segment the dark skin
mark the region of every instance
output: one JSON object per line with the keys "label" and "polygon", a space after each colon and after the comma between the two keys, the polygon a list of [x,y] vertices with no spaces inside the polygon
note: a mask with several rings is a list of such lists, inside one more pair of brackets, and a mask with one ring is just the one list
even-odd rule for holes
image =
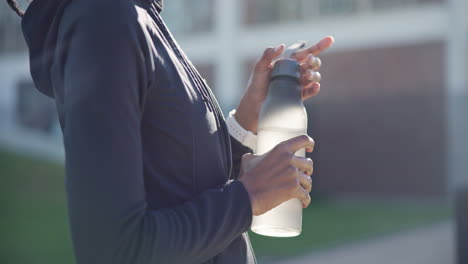
{"label": "dark skin", "polygon": [[[270,151],[262,155],[247,154],[243,156],[239,178],[247,190],[251,199],[253,214],[260,215],[288,200],[296,198],[302,202],[304,208],[310,204],[311,199],[309,193],[313,187],[311,177],[313,170],[313,163],[311,159],[295,156],[295,152],[304,148],[308,152],[312,152],[314,145],[313,139],[306,135],[302,135],[283,142],[278,145]],[[257,130],[260,109],[267,96],[270,73],[274,65],[274,59],[281,55],[285,48],[284,44],[274,48],[267,48],[255,65],[246,90],[236,111],[235,118],[243,128],[256,134]],[[311,46],[297,51],[292,57],[301,64],[301,72],[300,83],[302,87],[302,99],[306,100],[317,95],[320,90],[320,75],[316,71],[321,67],[321,62],[315,57],[335,43],[333,37],[328,36]]]}
{"label": "dark skin", "polygon": [[[257,133],[257,129],[259,113],[262,105],[266,98],[268,90],[269,78],[274,64],[274,60],[283,53],[285,46],[281,45],[275,48],[267,48],[262,55],[257,61],[254,67],[244,94],[236,110],[235,118],[244,129]],[[334,42],[333,37],[327,36],[312,46],[305,48],[295,53],[294,58],[301,64],[301,75],[300,80],[302,87],[302,99],[307,100],[317,95],[320,90],[320,84],[314,77],[316,71],[320,68],[320,64],[315,63],[316,57],[331,46]]]}
{"label": "dark skin", "polygon": [[242,159],[240,179],[249,194],[252,206],[253,215],[260,215],[288,200],[295,198],[301,200],[304,208],[309,205],[311,199],[309,193],[312,188],[312,182],[311,177],[313,170],[313,163],[311,159],[302,157],[295,156],[294,153],[299,150],[305,148],[307,152],[312,152],[314,145],[314,141],[306,135],[302,135],[283,142],[279,144],[270,151],[262,155],[245,154]]}

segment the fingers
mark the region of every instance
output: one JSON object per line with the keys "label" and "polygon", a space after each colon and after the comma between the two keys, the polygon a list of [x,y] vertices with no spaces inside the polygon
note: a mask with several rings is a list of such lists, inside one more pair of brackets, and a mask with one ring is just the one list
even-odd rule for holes
{"label": "fingers", "polygon": [[300,82],[305,85],[306,85],[312,82],[317,82],[317,83],[321,81],[321,74],[318,72],[310,70],[307,70],[302,74]]}
{"label": "fingers", "polygon": [[301,201],[303,208],[305,208],[309,206],[311,202],[311,198],[310,194],[307,193],[305,196],[305,198],[301,199]]}
{"label": "fingers", "polygon": [[303,172],[307,177],[308,174],[308,176],[312,175],[313,171],[313,161],[309,158],[294,156],[291,162],[292,165],[296,167],[299,171]]}
{"label": "fingers", "polygon": [[292,189],[290,189],[292,192],[290,198],[296,198],[300,200],[304,208],[308,206],[310,204],[311,198],[309,193],[311,192],[312,188],[312,181],[311,177],[301,172],[296,168],[292,169],[292,167],[290,170],[295,180],[293,186],[292,184]]}
{"label": "fingers", "polygon": [[327,36],[315,44],[310,47],[297,51],[293,56],[297,61],[302,62],[308,58],[306,57],[310,54],[317,56],[322,52],[329,48],[334,42],[334,38],[331,36]]}
{"label": "fingers", "polygon": [[[301,73],[302,77],[306,77],[303,79],[310,79],[314,77],[314,75],[320,75],[318,71],[322,65],[320,58],[310,55],[309,55],[308,59],[304,62],[300,64]],[[316,80],[315,80],[315,81],[319,82]]]}
{"label": "fingers", "polygon": [[322,62],[320,58],[311,54],[309,55],[308,55],[306,60],[302,63],[301,64],[301,69],[305,71],[306,70],[311,69],[309,70],[317,71],[322,66]]}
{"label": "fingers", "polygon": [[312,189],[312,180],[310,176],[304,173],[300,172],[299,171],[298,176],[300,183],[301,188],[302,188],[309,193]]}
{"label": "fingers", "polygon": [[[307,207],[310,204],[311,200],[310,193],[312,186],[311,180],[310,182],[310,190],[307,189],[302,187],[303,186],[298,186],[296,190],[296,198],[300,200],[303,206],[303,208]],[[307,176],[305,176],[308,178],[311,178]]]}
{"label": "fingers", "polygon": [[306,61],[301,64],[301,75],[300,82],[303,87],[302,92],[302,100],[306,100],[318,94],[320,90],[320,86],[321,76],[320,72],[316,72],[318,71],[322,65],[321,59],[310,54],[306,60]]}
{"label": "fingers", "polygon": [[294,153],[301,149],[305,148],[307,152],[312,152],[314,147],[315,142],[312,138],[307,135],[301,135],[282,142],[280,145],[285,147],[289,152]]}
{"label": "fingers", "polygon": [[286,45],[282,44],[274,48],[270,47],[265,50],[263,54],[257,62],[255,66],[255,70],[258,71],[265,71],[269,70],[274,59],[281,55],[285,48],[285,46]]}
{"label": "fingers", "polygon": [[302,100],[306,100],[317,95],[320,91],[320,83],[314,82],[312,82],[308,84],[304,86],[304,87],[302,90]]}

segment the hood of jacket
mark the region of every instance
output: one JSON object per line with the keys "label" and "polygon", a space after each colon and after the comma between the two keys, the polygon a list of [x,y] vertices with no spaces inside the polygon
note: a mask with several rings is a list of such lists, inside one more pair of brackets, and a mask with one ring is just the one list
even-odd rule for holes
{"label": "hood of jacket", "polygon": [[[22,20],[21,25],[24,37],[29,50],[30,72],[35,85],[38,90],[44,94],[53,98],[54,96],[50,72],[52,66],[54,54],[56,51],[58,30],[61,17],[67,5],[71,0],[34,0],[28,7]],[[163,8],[163,0],[142,0],[154,3],[158,11],[161,12]]]}

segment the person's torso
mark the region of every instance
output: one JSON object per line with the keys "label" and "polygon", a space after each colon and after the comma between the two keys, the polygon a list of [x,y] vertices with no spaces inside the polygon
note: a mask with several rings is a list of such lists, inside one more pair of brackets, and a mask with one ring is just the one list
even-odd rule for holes
{"label": "person's torso", "polygon": [[[204,81],[189,63],[165,30],[161,20],[152,20],[155,24],[150,24],[148,32],[155,49],[154,60],[160,60],[164,67],[156,67],[154,82],[145,97],[142,122],[142,141],[146,184],[149,204],[154,208],[167,207],[187,200],[206,189],[222,186],[228,179],[231,162],[228,158],[228,132],[219,124],[224,121],[208,103],[203,100],[203,90]],[[166,194],[166,200],[159,199],[162,193]]]}
{"label": "person's torso", "polygon": [[[141,131],[142,135],[144,174],[148,205],[155,209],[176,206],[189,200],[205,190],[212,188],[218,188],[227,183],[232,164],[230,149],[229,135],[216,101],[209,90],[206,83],[180,49],[165,26],[159,14],[154,10],[148,10],[147,36],[154,48],[154,60],[160,60],[164,67],[157,67],[153,85],[145,98]],[[207,263],[254,263],[254,258],[248,237],[246,233],[233,241],[227,249]],[[207,97],[212,101],[207,103]]]}

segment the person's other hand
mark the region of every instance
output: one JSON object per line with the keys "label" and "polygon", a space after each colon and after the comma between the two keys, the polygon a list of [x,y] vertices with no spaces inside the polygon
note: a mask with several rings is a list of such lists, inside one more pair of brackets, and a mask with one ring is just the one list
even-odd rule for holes
{"label": "person's other hand", "polygon": [[[274,60],[284,52],[285,45],[281,44],[275,48],[266,48],[263,54],[256,62],[250,77],[247,88],[236,111],[235,117],[239,124],[247,130],[256,133],[258,124],[258,116],[261,106],[265,100],[267,95],[271,72],[274,66]],[[329,48],[334,42],[333,36],[327,36],[312,46],[301,49],[294,53],[293,58],[300,63],[301,69],[300,83],[302,87],[302,99],[306,100],[317,95],[320,90],[320,73],[318,71],[321,65],[321,61],[317,56],[321,53]]]}
{"label": "person's other hand", "polygon": [[312,152],[314,147],[314,140],[305,134],[288,140],[281,143],[268,152],[262,155],[245,154],[242,158],[239,180],[243,183],[249,195],[252,206],[253,215],[260,215],[268,211],[282,203],[293,198],[301,200],[304,208],[308,206],[311,199],[309,193],[312,188],[312,181],[311,176],[313,172],[313,164],[312,160],[308,158],[295,156],[294,153],[299,150],[305,148],[307,152]]}

